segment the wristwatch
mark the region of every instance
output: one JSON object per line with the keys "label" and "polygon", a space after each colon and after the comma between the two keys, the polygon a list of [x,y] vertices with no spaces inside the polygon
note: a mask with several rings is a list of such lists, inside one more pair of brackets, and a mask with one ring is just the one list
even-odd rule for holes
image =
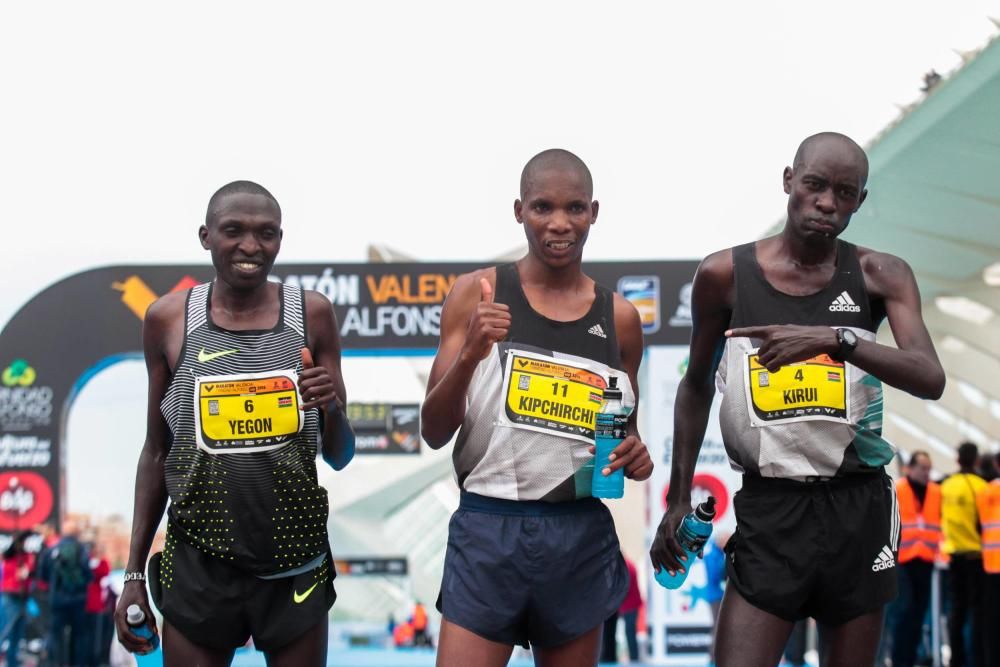
{"label": "wristwatch", "polygon": [[839,347],[837,351],[832,356],[834,360],[843,362],[850,358],[856,348],[858,341],[858,337],[851,329],[845,328],[839,328],[835,330]]}
{"label": "wristwatch", "polygon": [[123,578],[124,582],[135,581],[146,581],[146,576],[143,572],[139,571],[130,572],[126,571]]}

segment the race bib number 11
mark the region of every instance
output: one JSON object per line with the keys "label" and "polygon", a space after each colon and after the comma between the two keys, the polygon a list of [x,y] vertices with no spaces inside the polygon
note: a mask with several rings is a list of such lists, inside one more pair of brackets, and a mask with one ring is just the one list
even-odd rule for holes
{"label": "race bib number 11", "polygon": [[299,408],[296,371],[291,370],[262,374],[252,374],[199,377],[195,383],[195,416],[198,447],[213,454],[260,452],[278,448],[288,444],[301,430],[304,416]]}
{"label": "race bib number 11", "polygon": [[510,351],[508,355],[503,388],[504,401],[502,418],[513,426],[589,441],[593,441],[596,416],[601,406],[606,380],[601,374],[569,361],[522,351]]}

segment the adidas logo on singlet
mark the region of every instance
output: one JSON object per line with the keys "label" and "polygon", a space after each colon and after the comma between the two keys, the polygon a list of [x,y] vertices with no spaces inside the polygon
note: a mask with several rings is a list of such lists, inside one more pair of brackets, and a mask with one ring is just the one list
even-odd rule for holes
{"label": "adidas logo on singlet", "polygon": [[604,338],[608,338],[605,332],[599,323],[594,325],[588,329],[588,333]]}
{"label": "adidas logo on singlet", "polygon": [[892,552],[888,546],[884,546],[874,560],[872,567],[872,572],[879,572],[890,568],[895,567],[895,563]]}
{"label": "adidas logo on singlet", "polygon": [[861,312],[861,308],[853,300],[845,289],[829,306],[829,310],[833,312],[852,312],[857,313]]}

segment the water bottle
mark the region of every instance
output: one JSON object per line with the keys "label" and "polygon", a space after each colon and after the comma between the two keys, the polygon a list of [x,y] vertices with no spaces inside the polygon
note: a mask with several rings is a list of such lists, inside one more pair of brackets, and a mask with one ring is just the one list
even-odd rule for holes
{"label": "water bottle", "polygon": [[624,407],[622,400],[623,394],[617,386],[618,378],[612,375],[609,380],[609,386],[604,389],[601,410],[596,416],[595,437],[595,456],[591,496],[598,498],[621,498],[624,494],[624,469],[619,469],[606,476],[602,474],[602,469],[610,464],[608,457],[626,436],[628,418],[630,410]]}
{"label": "water bottle", "polygon": [[706,501],[698,505],[696,509],[684,517],[676,532],[676,540],[687,556],[687,560],[682,562],[684,570],[679,570],[672,574],[665,568],[659,569],[655,574],[655,578],[658,583],[668,589],[677,589],[683,584],[697,555],[701,552],[712,532],[713,526],[712,521],[716,514],[715,507],[716,499],[710,495]]}
{"label": "water bottle", "polygon": [[149,640],[154,649],[151,653],[143,654],[133,654],[138,667],[162,667],[163,663],[162,652],[159,647],[159,637],[149,629],[145,623],[145,615],[138,605],[132,604],[127,607],[126,614],[126,620],[134,635]]}

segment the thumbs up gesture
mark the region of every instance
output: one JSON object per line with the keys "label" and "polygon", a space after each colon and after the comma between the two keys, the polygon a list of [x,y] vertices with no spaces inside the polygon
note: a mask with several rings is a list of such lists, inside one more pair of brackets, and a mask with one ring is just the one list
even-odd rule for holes
{"label": "thumbs up gesture", "polygon": [[493,303],[493,288],[486,278],[480,278],[481,298],[470,318],[462,355],[467,359],[479,362],[488,355],[494,343],[504,340],[509,332],[511,321],[510,309],[507,304]]}
{"label": "thumbs up gesture", "polygon": [[298,379],[299,391],[303,402],[299,408],[305,410],[318,407],[324,407],[331,403],[340,404],[340,400],[336,393],[332,379],[327,369],[322,366],[315,366],[310,349],[304,346],[301,350],[302,369]]}

